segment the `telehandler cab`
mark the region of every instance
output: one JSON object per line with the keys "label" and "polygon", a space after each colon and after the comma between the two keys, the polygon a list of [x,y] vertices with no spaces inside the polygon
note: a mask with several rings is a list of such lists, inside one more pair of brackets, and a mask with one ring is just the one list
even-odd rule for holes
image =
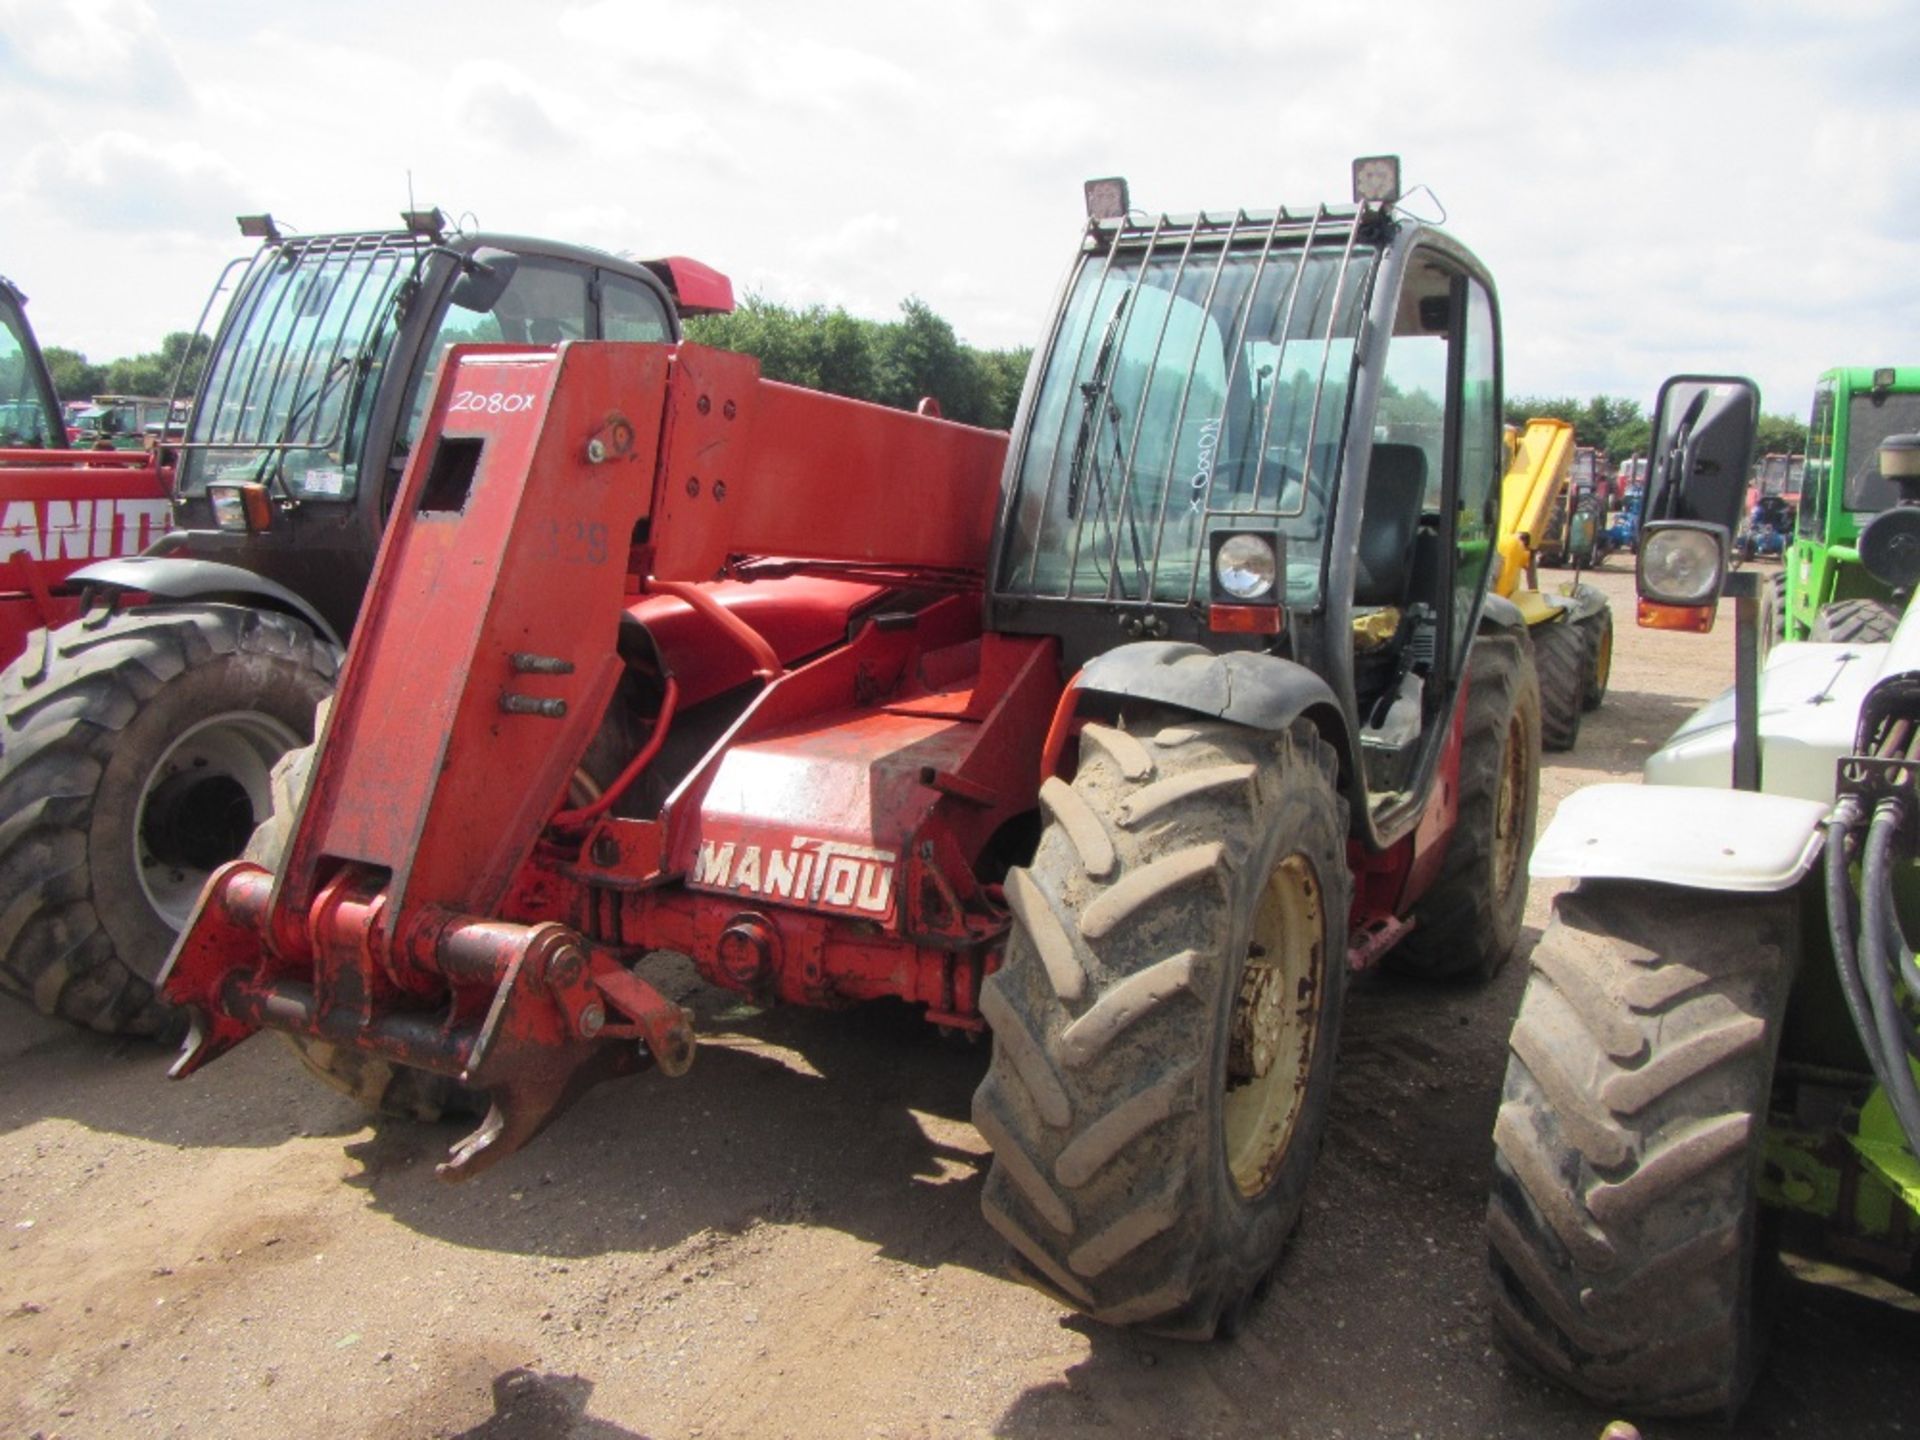
{"label": "telehandler cab", "polygon": [[1878,448],[1887,437],[1920,431],[1920,366],[1851,366],[1824,371],[1816,386],[1808,430],[1808,454],[1799,486],[1799,506],[1780,570],[1774,580],[1777,637],[1796,640],[1879,643],[1890,639],[1904,611],[1904,597],[1895,595],[1866,562],[1860,544],[1873,517],[1899,504],[1897,487],[1879,471]]}
{"label": "telehandler cab", "polygon": [[1521,617],[1487,592],[1501,462],[1499,326],[1491,280],[1463,246],[1392,209],[1397,169],[1370,161],[1352,209],[1140,216],[1118,180],[1089,185],[1089,223],[1008,437],[762,381],[754,361],[693,346],[464,347],[453,354],[402,489],[338,694],[316,742],[276,771],[277,810],[247,859],[215,872],[169,962],[163,993],[196,1019],[176,1074],[188,1074],[265,1026],[289,1034],[314,1067],[367,1101],[420,1115],[477,1091],[488,1114],[442,1169],[461,1179],[521,1147],[590,1083],[651,1064],[678,1075],[694,1058],[689,1017],[648,984],[638,963],[656,949],[688,954],[708,982],[757,997],[824,1006],[894,996],[994,1043],[973,1116],[995,1155],[982,1202],[1024,1279],[1101,1319],[1195,1337],[1232,1323],[1280,1255],[1324,1128],[1347,970],[1383,959],[1424,975],[1486,975],[1517,945],[1537,790],[1538,696]]}
{"label": "telehandler cab", "polygon": [[311,739],[314,707],[330,690],[407,457],[422,426],[438,361],[456,339],[541,344],[584,338],[675,340],[681,315],[731,307],[726,278],[683,258],[639,263],[567,244],[447,230],[437,210],[408,214],[404,231],[284,235],[268,216],[241,217],[242,232],[261,241],[253,257],[229,265],[199,321],[231,290],[184,432],[161,461],[142,452],[0,452],[0,492],[11,529],[0,542],[28,583],[17,597],[0,597],[2,659],[0,720],[0,988],[50,1014],[102,1031],[155,1035],[175,1023],[152,984],[208,873],[239,854],[268,808],[271,768],[281,754]]}

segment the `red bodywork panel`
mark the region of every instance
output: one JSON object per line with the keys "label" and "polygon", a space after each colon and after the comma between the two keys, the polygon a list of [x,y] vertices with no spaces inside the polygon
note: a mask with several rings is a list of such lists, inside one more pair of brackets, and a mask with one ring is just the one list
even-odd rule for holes
{"label": "red bodywork panel", "polygon": [[[856,614],[874,605],[887,591],[879,585],[813,577],[794,577],[779,584],[720,581],[704,587],[709,595],[766,640],[783,663],[790,664],[846,642]],[[682,600],[658,594],[641,597],[628,606],[628,614],[647,630],[664,664],[681,686],[680,704],[690,706],[743,685],[753,678],[753,660],[740,648],[716,643],[711,623]]]}
{"label": "red bodywork panel", "polygon": [[1349,932],[1349,964],[1354,971],[1369,968],[1413,928],[1409,914],[1438,878],[1458,818],[1460,773],[1470,678],[1463,676],[1436,776],[1420,819],[1411,832],[1383,852],[1371,853],[1356,842],[1349,842],[1349,860],[1355,881]]}
{"label": "red bodywork panel", "polygon": [[137,451],[0,450],[0,666],[11,662],[21,653],[32,630],[65,623],[79,615],[79,599],[51,594],[74,570],[91,562],[138,554],[168,530],[170,516],[168,477],[151,454]]}

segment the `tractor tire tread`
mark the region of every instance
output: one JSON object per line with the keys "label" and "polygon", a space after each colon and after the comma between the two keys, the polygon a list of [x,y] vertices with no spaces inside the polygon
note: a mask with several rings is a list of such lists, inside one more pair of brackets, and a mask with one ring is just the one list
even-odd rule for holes
{"label": "tractor tire tread", "polygon": [[[1498,1118],[1488,1229],[1496,1334],[1516,1361],[1595,1400],[1643,1415],[1730,1414],[1744,1396],[1757,1362],[1758,1166],[1775,1049],[1794,956],[1792,902],[1776,897],[1719,897],[1637,882],[1588,882],[1559,898],[1520,1002]],[[1673,965],[1688,972],[1685,981],[1666,987],[1631,983]]]}
{"label": "tractor tire tread", "polygon": [[103,916],[90,850],[92,817],[117,744],[124,731],[168,682],[220,656],[243,655],[290,667],[315,689],[333,683],[339,653],[301,621],[279,613],[237,606],[156,604],[118,612],[91,612],[53,631],[35,631],[23,656],[0,672],[0,816],[0,952],[0,990],[25,1000],[43,1014],[105,1033],[160,1037],[178,1029],[179,1019],[135,963],[156,971],[163,956],[125,956]]}
{"label": "tractor tire tread", "polygon": [[[1429,980],[1469,981],[1489,979],[1515,954],[1521,941],[1527,883],[1526,860],[1532,849],[1538,799],[1541,698],[1529,640],[1520,634],[1498,633],[1476,636],[1468,665],[1468,693],[1459,772],[1458,819],[1435,883],[1413,908],[1414,930],[1383,957],[1382,967],[1395,974]],[[1517,718],[1526,749],[1524,793],[1519,803],[1516,865],[1503,893],[1495,895],[1499,807],[1507,741]]]}
{"label": "tractor tire tread", "polygon": [[1832,602],[1820,608],[1809,630],[1808,640],[1829,643],[1881,643],[1891,640],[1901,617],[1901,609],[1892,602],[1878,599],[1858,598]]}
{"label": "tractor tire tread", "polygon": [[1586,703],[1590,662],[1588,634],[1578,623],[1562,619],[1532,627],[1530,632],[1540,692],[1542,749],[1548,752],[1563,752],[1575,748]]}
{"label": "tractor tire tread", "polygon": [[[1210,1001],[1222,964],[1236,963],[1212,937],[1230,931],[1229,898],[1239,874],[1271,840],[1259,829],[1270,804],[1300,805],[1299,790],[1264,796],[1267,769],[1298,769],[1326,794],[1325,847],[1341,863],[1320,882],[1329,914],[1346,914],[1345,805],[1331,789],[1336,757],[1307,721],[1275,736],[1184,716],[1159,726],[1087,725],[1071,801],[1050,784],[1044,808],[1052,818],[1030,867],[1012,871],[1005,890],[1018,922],[1005,964],[986,980],[980,1006],[994,1033],[993,1063],[974,1097],[974,1119],[996,1156],[981,1201],[989,1222],[1011,1244],[1014,1273],[1098,1319],[1180,1336],[1212,1335],[1258,1281],[1210,1247],[1209,1195],[1193,1157],[1209,1108],[1204,1099]],[[1316,1145],[1321,1114],[1300,1124]]]}

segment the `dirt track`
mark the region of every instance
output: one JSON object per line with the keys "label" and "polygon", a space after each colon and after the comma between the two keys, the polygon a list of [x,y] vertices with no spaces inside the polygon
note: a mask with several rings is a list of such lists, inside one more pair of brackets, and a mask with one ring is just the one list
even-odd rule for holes
{"label": "dirt track", "polygon": [[[1518,966],[1478,992],[1360,981],[1349,1008],[1332,1125],[1303,1226],[1272,1292],[1236,1343],[1188,1347],[1093,1327],[1000,1276],[999,1247],[976,1209],[985,1148],[965,1118],[984,1055],[943,1046],[899,1015],[730,1014],[724,999],[702,998],[706,1048],[685,1080],[643,1076],[593,1092],[523,1156],[463,1188],[440,1185],[431,1170],[453,1129],[368,1125],[271,1040],[256,1041],[184,1085],[164,1081],[166,1055],[45,1025],[11,1004],[0,1009],[0,1423],[7,1435],[464,1437],[810,1435],[1593,1437],[1608,1418],[1515,1375],[1489,1347],[1480,1219],[1507,1025],[1524,975]],[[1920,1432],[1912,1379],[1920,1316],[1799,1283],[1788,1288],[1774,1362],[1738,1434],[1864,1437]],[[1543,812],[1585,782],[1634,773],[1648,748],[1731,674],[1730,618],[1706,641],[1633,630],[1630,576],[1618,568],[1599,577],[1623,619],[1611,696],[1543,781]],[[1550,892],[1536,884],[1528,921],[1543,924]]]}

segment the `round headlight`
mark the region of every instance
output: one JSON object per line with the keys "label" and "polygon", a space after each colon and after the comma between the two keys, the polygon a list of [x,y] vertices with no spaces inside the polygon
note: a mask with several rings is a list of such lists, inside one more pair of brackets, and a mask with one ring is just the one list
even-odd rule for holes
{"label": "round headlight", "polygon": [[1219,545],[1215,558],[1215,575],[1220,589],[1234,599],[1246,601],[1259,599],[1273,592],[1277,576],[1276,556],[1272,544],[1262,536],[1242,534],[1229,537]]}
{"label": "round headlight", "polygon": [[1654,531],[1643,541],[1641,563],[1642,588],[1647,597],[1663,603],[1681,605],[1706,603],[1715,596],[1721,580],[1721,549],[1718,537],[1713,533],[1690,529],[1663,530]]}

